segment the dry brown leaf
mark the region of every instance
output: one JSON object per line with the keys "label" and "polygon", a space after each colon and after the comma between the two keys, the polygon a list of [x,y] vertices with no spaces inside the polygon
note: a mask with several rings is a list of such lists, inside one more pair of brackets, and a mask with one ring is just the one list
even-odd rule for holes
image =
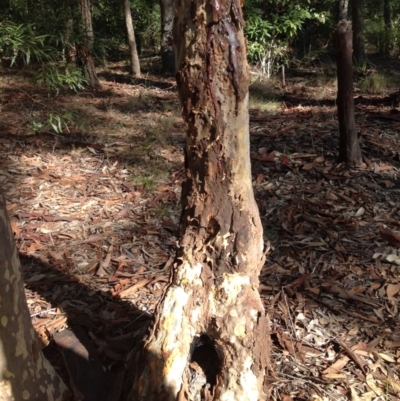
{"label": "dry brown leaf", "polygon": [[335,201],[339,199],[334,193],[330,192],[326,192],[325,198],[328,200],[332,200]]}
{"label": "dry brown leaf", "polygon": [[396,185],[392,182],[388,180],[383,180],[382,182],[385,184],[386,188],[391,188],[395,186]]}
{"label": "dry brown leaf", "polygon": [[386,289],[386,293],[388,298],[392,298],[400,292],[400,283],[398,284],[388,284],[387,288]]}
{"label": "dry brown leaf", "polygon": [[388,362],[395,363],[396,361],[392,356],[382,353],[378,353],[379,356],[383,359]]}
{"label": "dry brown leaf", "polygon": [[372,373],[368,373],[366,376],[366,383],[368,386],[376,395],[381,396],[383,395],[383,391],[382,390],[377,384],[374,378]]}
{"label": "dry brown leaf", "polygon": [[400,235],[396,233],[385,227],[381,226],[379,228],[380,234],[382,239],[386,241],[390,244],[397,247],[400,247]]}
{"label": "dry brown leaf", "polygon": [[308,164],[304,164],[302,168],[302,170],[307,171],[312,170],[310,169],[314,168],[314,163],[306,163]]}
{"label": "dry brown leaf", "polygon": [[340,358],[335,361],[332,365],[323,371],[323,374],[328,375],[326,374],[336,373],[340,372],[347,364],[350,359],[349,357],[345,356],[341,356]]}
{"label": "dry brown leaf", "polygon": [[360,401],[360,399],[356,391],[352,386],[351,388],[351,401]]}
{"label": "dry brown leaf", "polygon": [[330,372],[332,373],[323,374],[323,376],[322,376],[325,380],[330,379],[346,379],[348,378],[348,374],[344,373],[336,373]]}

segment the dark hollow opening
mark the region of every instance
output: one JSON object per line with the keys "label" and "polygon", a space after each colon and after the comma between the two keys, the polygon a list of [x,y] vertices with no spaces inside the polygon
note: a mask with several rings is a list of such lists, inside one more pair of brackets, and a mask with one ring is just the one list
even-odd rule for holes
{"label": "dark hollow opening", "polygon": [[210,386],[210,391],[217,384],[217,376],[221,369],[223,357],[222,356],[222,352],[219,350],[212,337],[206,334],[202,334],[199,336],[195,336],[191,348],[190,368],[197,374],[204,374],[206,381]]}

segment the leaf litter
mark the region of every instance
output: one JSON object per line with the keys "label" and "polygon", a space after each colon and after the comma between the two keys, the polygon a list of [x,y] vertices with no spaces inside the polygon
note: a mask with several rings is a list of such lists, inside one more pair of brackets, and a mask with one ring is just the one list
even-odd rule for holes
{"label": "leaf litter", "polygon": [[[112,372],[116,364],[121,368],[140,331],[146,328],[168,281],[178,236],[180,208],[180,185],[184,177],[183,150],[185,127],[181,118],[173,81],[164,80],[163,86],[157,86],[160,77],[150,77],[146,85],[114,82],[103,79],[103,91],[94,94],[85,92],[77,96],[64,95],[51,99],[21,78],[4,75],[1,80],[2,116],[0,182],[8,201],[8,210],[20,255],[32,321],[44,347],[71,325],[78,325],[90,337],[106,370]],[[281,111],[250,110],[251,151],[254,187],[264,227],[265,240],[270,249],[260,277],[260,292],[271,323],[271,360],[266,379],[265,392],[274,400],[395,400],[400,398],[400,331],[399,316],[400,280],[400,241],[399,180],[400,154],[399,121],[387,106],[356,102],[356,120],[360,129],[364,164],[355,170],[335,162],[338,141],[336,111],[332,105],[312,104],[303,99],[294,100],[299,91],[289,84],[285,89],[291,101],[283,101]],[[60,133],[47,131],[31,133],[29,120],[50,112],[73,116],[67,131]],[[314,99],[317,94],[305,86],[300,92]]]}

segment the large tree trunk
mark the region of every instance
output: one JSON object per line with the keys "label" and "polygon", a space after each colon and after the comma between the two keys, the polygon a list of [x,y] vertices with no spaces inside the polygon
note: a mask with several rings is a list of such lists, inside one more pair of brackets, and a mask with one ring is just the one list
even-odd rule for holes
{"label": "large tree trunk", "polygon": [[154,325],[144,348],[141,372],[136,378],[131,399],[147,401],[198,400],[258,401],[264,399],[262,388],[269,347],[269,328],[258,290],[259,274],[264,262],[262,226],[252,187],[249,144],[248,88],[249,76],[243,27],[244,23],[239,0],[199,1],[175,0],[174,42],[176,46],[177,83],[184,117],[188,125],[186,151],[187,178],[183,186],[180,246],[169,285],[157,309]]}
{"label": "large tree trunk", "polygon": [[362,67],[365,62],[365,55],[364,32],[364,19],[363,15],[364,11],[364,0],[352,0],[352,11],[353,33],[353,53],[355,61],[357,65]]}
{"label": "large tree trunk", "polygon": [[77,56],[78,65],[82,67],[84,75],[87,80],[90,87],[95,88],[99,88],[100,84],[96,73],[93,59],[92,54],[94,39],[91,14],[90,7],[90,0],[79,0],[79,4],[81,16],[82,34],[82,39],[80,43],[76,44]]}
{"label": "large tree trunk", "polygon": [[343,19],[338,25],[335,35],[335,39],[337,51],[337,73],[338,89],[337,102],[339,126],[339,161],[343,161],[350,165],[356,165],[362,163],[362,157],[355,122],[354,108],[353,87],[352,45],[352,35],[351,24]]}
{"label": "large tree trunk", "polygon": [[1,277],[0,294],[0,401],[12,401],[33,400],[37,401],[64,400],[69,399],[69,391],[42,353],[40,343],[32,326],[29,312],[26,301],[21,274],[20,263],[9,222],[6,209],[5,197],[0,192],[0,273]]}
{"label": "large tree trunk", "polygon": [[173,46],[172,39],[173,22],[174,14],[174,0],[160,0],[161,14],[161,48],[162,70],[164,73],[173,74],[175,73],[175,63]]}
{"label": "large tree trunk", "polygon": [[137,77],[140,77],[141,73],[140,68],[140,64],[138,54],[135,37],[133,24],[132,21],[131,9],[130,4],[130,0],[123,0],[124,6],[124,13],[128,40],[130,53],[131,67],[132,74]]}

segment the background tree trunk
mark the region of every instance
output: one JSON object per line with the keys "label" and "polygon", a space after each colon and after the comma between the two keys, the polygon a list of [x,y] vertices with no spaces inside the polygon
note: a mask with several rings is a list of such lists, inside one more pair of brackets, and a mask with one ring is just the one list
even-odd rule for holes
{"label": "background tree trunk", "polygon": [[352,11],[353,33],[353,53],[355,61],[358,66],[363,66],[365,62],[365,55],[364,32],[364,19],[363,15],[364,9],[364,0],[352,0]]}
{"label": "background tree trunk", "polygon": [[130,0],[123,0],[124,6],[124,13],[128,40],[130,53],[131,67],[132,74],[137,77],[140,77],[141,73],[140,68],[140,64],[138,54],[135,37],[133,24],[132,21],[131,9],[130,4]]}
{"label": "background tree trunk", "polygon": [[362,162],[361,150],[359,145],[358,136],[355,123],[353,89],[352,43],[352,35],[351,24],[343,19],[338,25],[335,35],[335,39],[337,51],[337,69],[338,91],[337,101],[339,126],[339,160],[347,163],[351,165],[356,165]]}
{"label": "background tree trunk", "polygon": [[391,15],[391,7],[390,0],[384,0],[384,16],[385,32],[384,53],[386,56],[390,56],[392,40],[392,29],[393,27]]}
{"label": "background tree trunk", "polygon": [[147,401],[174,400],[203,400],[258,401],[264,399],[262,388],[269,347],[268,325],[258,290],[258,276],[264,262],[262,227],[252,188],[249,143],[248,90],[249,77],[243,28],[244,22],[238,0],[206,1],[176,0],[175,7],[174,42],[176,46],[177,83],[184,117],[188,125],[186,151],[187,178],[183,186],[180,246],[169,285],[157,309],[154,325],[145,345],[141,367],[142,371],[136,378],[131,399]]}
{"label": "background tree trunk", "polygon": [[41,346],[31,323],[30,315],[26,301],[21,274],[20,263],[9,222],[6,209],[5,197],[0,193],[0,272],[1,276],[0,295],[0,401],[7,401],[14,400],[18,401],[27,400],[43,401],[48,400],[64,400],[69,399],[69,391],[41,352]]}
{"label": "background tree trunk", "polygon": [[390,29],[392,28],[391,8],[390,0],[384,0],[384,20],[385,28]]}
{"label": "background tree trunk", "polygon": [[348,18],[348,6],[349,0],[338,0],[335,2],[336,12],[336,21],[339,22],[342,20],[347,20]]}
{"label": "background tree trunk", "polygon": [[77,57],[78,65],[82,67],[85,76],[87,80],[90,87],[95,88],[99,88],[100,84],[96,73],[93,59],[91,54],[93,49],[94,39],[91,14],[90,7],[90,0],[79,0],[80,11],[81,15],[82,35],[82,41],[76,45]]}
{"label": "background tree trunk", "polygon": [[173,22],[174,16],[174,11],[173,7],[174,3],[174,0],[160,0],[161,14],[161,48],[162,70],[165,73],[171,74],[171,75],[175,74],[175,66],[174,53],[172,39]]}

